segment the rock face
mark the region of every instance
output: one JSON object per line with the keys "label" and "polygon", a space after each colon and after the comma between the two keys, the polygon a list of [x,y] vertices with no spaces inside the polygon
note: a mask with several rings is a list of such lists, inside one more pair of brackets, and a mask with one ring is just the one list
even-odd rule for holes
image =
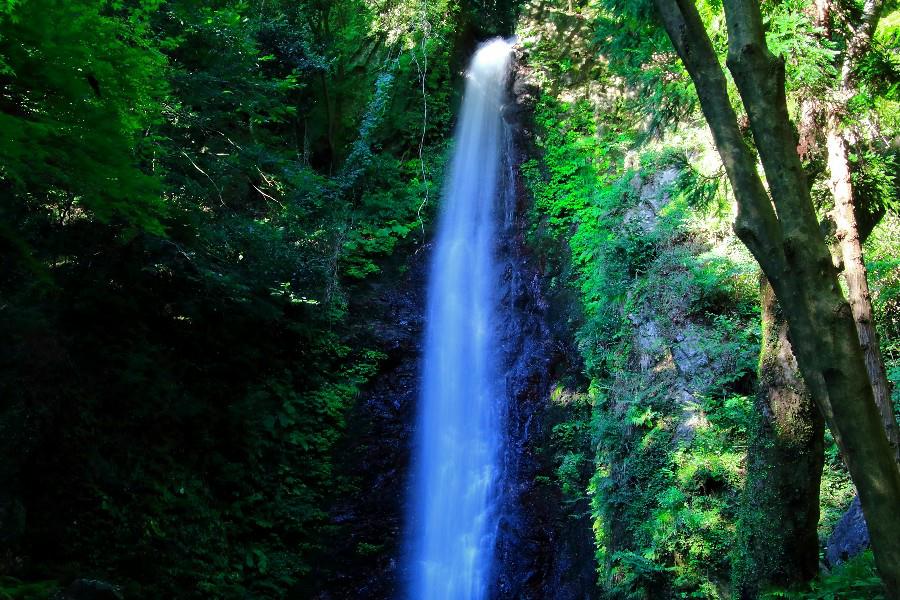
{"label": "rock face", "polygon": [[[705,416],[699,407],[697,395],[712,379],[721,365],[716,365],[705,349],[710,335],[708,326],[694,320],[691,298],[685,295],[665,294],[665,314],[652,302],[659,299],[652,296],[637,304],[627,316],[632,325],[633,352],[632,365],[636,371],[644,374],[651,384],[664,381],[669,397],[682,411],[677,423],[674,438],[675,442],[690,440],[696,430],[708,424]],[[668,188],[678,176],[677,169],[667,168],[643,177],[635,176],[630,184],[638,200],[625,216],[623,221],[646,233],[653,232],[659,225],[660,215],[670,201]]]}
{"label": "rock face", "polygon": [[510,132],[508,156],[510,178],[506,183],[503,200],[504,213],[499,251],[505,269],[501,289],[505,317],[499,338],[507,373],[507,440],[504,461],[504,510],[498,538],[497,575],[494,597],[516,599],[554,598],[560,600],[588,598],[593,587],[592,545],[590,523],[584,520],[574,526],[561,509],[562,499],[557,486],[538,482],[552,478],[555,467],[547,456],[553,424],[550,399],[553,376],[561,357],[553,348],[553,336],[547,326],[547,304],[542,294],[543,276],[528,250],[525,237],[530,199],[518,168],[530,151],[529,122],[536,90],[529,85],[527,67],[517,53],[509,83],[510,100],[503,113]]}
{"label": "rock face", "polygon": [[826,548],[826,558],[829,565],[833,567],[838,565],[861,553],[870,546],[870,540],[866,522],[861,507],[859,497],[856,496],[847,511],[841,518],[828,540]]}
{"label": "rock face", "polygon": [[366,308],[372,312],[372,344],[387,356],[379,373],[362,393],[355,408],[348,417],[348,430],[338,463],[344,465],[345,475],[355,484],[353,489],[342,491],[332,518],[339,531],[323,559],[322,569],[326,576],[315,584],[313,597],[323,599],[386,599],[402,597],[403,567],[403,525],[408,497],[408,480],[418,394],[425,306],[425,291],[429,246],[424,246],[408,258],[405,275],[376,291]]}

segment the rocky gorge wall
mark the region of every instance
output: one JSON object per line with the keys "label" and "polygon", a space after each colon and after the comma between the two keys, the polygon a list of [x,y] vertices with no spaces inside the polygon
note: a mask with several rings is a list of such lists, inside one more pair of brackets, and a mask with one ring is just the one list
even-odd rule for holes
{"label": "rocky gorge wall", "polygon": [[553,331],[548,319],[549,304],[543,293],[547,286],[546,275],[528,243],[532,198],[521,172],[521,166],[533,153],[533,106],[536,90],[530,83],[521,48],[516,48],[508,83],[509,103],[502,109],[509,133],[509,178],[503,195],[504,217],[499,252],[503,260],[502,302],[506,316],[500,338],[507,371],[507,395],[509,406],[505,459],[506,481],[504,496],[507,500],[498,545],[498,571],[496,597],[505,598],[574,600],[591,597],[594,578],[589,520],[583,516],[576,518],[565,506],[560,489],[553,480],[556,467],[553,446],[555,427],[569,417],[567,408],[553,400],[554,387],[562,373],[573,368],[559,333]]}
{"label": "rocky gorge wall", "polygon": [[[547,322],[565,356],[551,396],[582,400],[588,408],[567,413],[547,445],[556,468],[552,476],[569,506],[577,506],[593,532],[598,592],[614,597],[731,597],[736,572],[750,561],[740,554],[739,532],[755,502],[746,488],[747,451],[754,431],[760,335],[758,267],[732,232],[733,208],[718,155],[703,121],[684,118],[669,130],[659,128],[657,108],[640,104],[641,81],[625,81],[597,49],[603,10],[587,2],[534,2],[524,5],[517,32],[520,40],[518,91],[534,118],[528,136],[532,144],[521,169],[532,206],[526,245],[541,269]],[[853,494],[839,457],[832,449],[827,455],[818,534],[823,546]],[[849,513],[827,544],[830,555],[849,555],[858,549],[859,518]]]}
{"label": "rocky gorge wall", "polygon": [[[569,433],[570,440],[552,439],[555,465],[554,482],[563,489],[567,504],[580,507],[593,537],[594,562],[601,589],[614,596],[666,598],[682,593],[700,593],[700,597],[718,597],[729,588],[729,537],[740,507],[742,440],[756,364],[755,271],[724,219],[690,205],[697,182],[693,166],[706,158],[698,139],[658,139],[629,130],[628,85],[609,74],[604,58],[592,47],[592,24],[598,16],[584,3],[531,3],[526,7],[521,25],[523,74],[520,88],[530,87],[536,121],[533,132],[534,148],[525,167],[527,189],[534,197],[529,244],[542,264],[552,326],[568,349],[568,377],[561,377],[556,395],[581,400],[588,408],[568,415],[556,428]],[[687,134],[702,139],[702,132],[686,127]]]}

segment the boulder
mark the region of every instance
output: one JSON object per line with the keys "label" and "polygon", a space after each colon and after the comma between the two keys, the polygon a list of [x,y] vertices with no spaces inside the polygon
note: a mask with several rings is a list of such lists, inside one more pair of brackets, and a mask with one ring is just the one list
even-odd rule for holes
{"label": "boulder", "polygon": [[866,522],[861,507],[859,497],[856,496],[847,510],[836,525],[834,530],[828,539],[826,549],[826,559],[829,566],[834,567],[856,556],[869,547],[870,541]]}

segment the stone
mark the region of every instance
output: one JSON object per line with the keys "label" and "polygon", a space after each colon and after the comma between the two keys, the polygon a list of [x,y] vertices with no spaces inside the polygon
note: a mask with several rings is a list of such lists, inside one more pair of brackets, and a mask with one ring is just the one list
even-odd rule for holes
{"label": "stone", "polygon": [[826,559],[830,567],[835,567],[861,553],[870,546],[870,540],[866,522],[861,507],[859,497],[856,496],[847,510],[836,525],[834,530],[828,539],[826,547]]}
{"label": "stone", "polygon": [[692,377],[709,366],[709,359],[704,351],[700,337],[694,329],[688,326],[676,337],[676,342],[673,348],[673,352],[676,365],[680,373],[687,377]]}

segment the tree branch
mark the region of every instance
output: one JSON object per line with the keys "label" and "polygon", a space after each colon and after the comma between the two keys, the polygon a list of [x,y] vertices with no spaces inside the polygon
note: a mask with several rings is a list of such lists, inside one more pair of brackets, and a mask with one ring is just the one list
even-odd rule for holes
{"label": "tree branch", "polygon": [[[784,236],[785,252],[790,263],[790,256],[796,248],[826,248],[810,199],[806,176],[797,153],[797,139],[788,113],[785,90],[785,67],[783,58],[772,55],[767,46],[758,0],[723,0],[729,38],[727,65],[733,76],[749,117],[751,129],[763,166]],[[827,268],[825,262],[832,264],[827,252],[816,258],[824,261],[819,268]]]}
{"label": "tree branch", "polygon": [[784,270],[785,263],[781,247],[782,234],[778,220],[757,171],[755,158],[743,139],[728,95],[725,77],[696,7],[691,0],[654,0],[667,32],[693,81],[698,93],[702,110],[707,121],[729,177],[732,182],[738,208],[735,230],[757,259],[765,271],[778,273]]}

